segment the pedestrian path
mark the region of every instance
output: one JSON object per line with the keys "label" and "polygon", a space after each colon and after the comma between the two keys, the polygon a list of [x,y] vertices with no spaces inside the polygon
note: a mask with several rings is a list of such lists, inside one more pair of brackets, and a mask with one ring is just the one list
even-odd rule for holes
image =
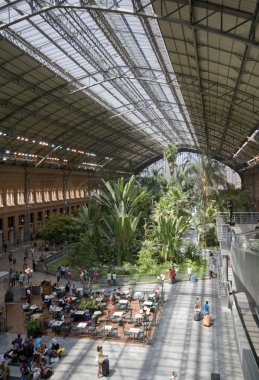
{"label": "pedestrian path", "polygon": [[[81,378],[85,380],[91,380],[96,377],[96,346],[101,344],[105,354],[109,354],[110,364],[110,377],[114,380],[168,380],[173,370],[177,372],[179,380],[211,380],[211,374],[220,374],[220,380],[244,380],[242,372],[236,344],[231,316],[227,309],[223,308],[218,297],[217,280],[204,279],[194,283],[187,281],[180,281],[173,285],[165,283],[166,300],[163,312],[154,338],[151,346],[146,346],[107,341],[97,341],[84,338],[77,339],[73,338],[59,338],[61,342],[66,348],[66,356],[62,358],[55,369],[52,380],[77,380]],[[209,328],[204,327],[202,321],[193,321],[193,309],[196,296],[200,297],[202,304],[208,299],[212,315],[213,325]],[[13,334],[5,333],[0,335],[0,354],[7,350],[12,340]],[[154,284],[137,285],[139,290],[154,290]],[[37,271],[34,275],[34,282],[40,281],[47,276]],[[23,254],[17,250],[17,269],[23,262]],[[5,258],[0,262],[1,270],[9,269],[9,264]],[[54,281],[55,276],[48,276]],[[50,338],[45,336],[46,343]],[[3,296],[1,288],[0,295]]]}

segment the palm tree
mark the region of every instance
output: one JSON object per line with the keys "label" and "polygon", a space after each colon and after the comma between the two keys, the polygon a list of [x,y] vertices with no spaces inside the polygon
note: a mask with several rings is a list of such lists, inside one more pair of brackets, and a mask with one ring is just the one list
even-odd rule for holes
{"label": "palm tree", "polygon": [[170,144],[165,147],[163,152],[164,156],[164,158],[168,161],[171,178],[173,176],[174,172],[175,164],[178,151],[178,150],[177,146],[173,144]]}
{"label": "palm tree", "polygon": [[112,183],[103,181],[103,182],[100,188],[100,194],[96,194],[92,197],[97,203],[101,205],[104,213],[102,215],[102,224],[98,227],[102,235],[116,251],[118,264],[120,266],[124,258],[129,258],[129,254],[130,248],[141,214],[139,211],[139,206],[145,199],[147,192],[148,191],[139,189],[136,185],[136,180],[135,176],[131,176],[129,182],[125,183],[123,178],[118,179],[117,182]]}

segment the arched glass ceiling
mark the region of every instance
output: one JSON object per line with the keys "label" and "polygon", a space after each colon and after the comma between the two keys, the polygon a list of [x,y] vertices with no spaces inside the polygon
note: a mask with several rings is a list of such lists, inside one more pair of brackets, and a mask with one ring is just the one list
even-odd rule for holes
{"label": "arched glass ceiling", "polygon": [[[0,31],[3,37],[15,43],[22,49],[30,53],[50,69],[62,76],[70,83],[69,91],[63,95],[67,97],[79,92],[84,93],[111,111],[110,120],[120,118],[133,128],[149,136],[157,142],[162,148],[169,143],[173,142],[180,146],[194,147],[198,144],[171,64],[157,22],[152,19],[148,30],[144,20],[132,15],[107,12],[98,13],[93,9],[61,8],[55,7],[45,12],[36,11],[59,2],[41,1],[6,1],[0,0],[0,20],[2,24]],[[101,7],[110,8],[117,7],[112,0],[90,2]],[[119,2],[120,9],[133,10],[131,0],[124,0]],[[71,5],[78,5],[77,1],[70,0],[65,3]],[[20,22],[15,22],[7,27],[3,27],[18,18]],[[32,7],[36,13],[31,17],[25,17],[32,12]],[[147,6],[148,11],[152,12],[151,4]]]}

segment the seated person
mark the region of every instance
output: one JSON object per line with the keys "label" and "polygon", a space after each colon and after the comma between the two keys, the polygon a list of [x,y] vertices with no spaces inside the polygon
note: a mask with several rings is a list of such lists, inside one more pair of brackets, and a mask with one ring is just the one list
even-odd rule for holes
{"label": "seated person", "polygon": [[28,310],[30,306],[28,302],[25,300],[22,306],[23,307],[23,311],[24,311]]}
{"label": "seated person", "polygon": [[67,301],[68,304],[70,305],[74,304],[74,299],[73,301],[72,297],[69,297]]}
{"label": "seated person", "polygon": [[19,347],[20,349],[22,347],[22,343],[23,339],[21,338],[21,334],[18,334],[16,339],[14,340],[14,344],[15,343],[20,346]]}
{"label": "seated person", "polygon": [[23,355],[27,358],[31,358],[33,356],[34,350],[33,341],[28,338],[26,338],[22,346],[23,351]]}
{"label": "seated person", "polygon": [[39,336],[35,339],[34,344],[34,349],[37,351],[38,348],[42,342],[42,338],[43,337]]}
{"label": "seated person", "polygon": [[60,347],[59,343],[57,341],[54,337],[52,340],[51,349],[57,351]]}
{"label": "seated person", "polygon": [[65,297],[61,299],[60,299],[58,304],[60,308],[61,307],[64,307],[67,303],[65,299]]}
{"label": "seated person", "polygon": [[70,289],[70,287],[68,283],[67,283],[65,287],[66,294],[67,293],[69,293]]}
{"label": "seated person", "polygon": [[10,369],[7,363],[6,363],[4,358],[3,355],[0,355],[0,375],[2,380],[7,380],[9,378],[10,370]]}

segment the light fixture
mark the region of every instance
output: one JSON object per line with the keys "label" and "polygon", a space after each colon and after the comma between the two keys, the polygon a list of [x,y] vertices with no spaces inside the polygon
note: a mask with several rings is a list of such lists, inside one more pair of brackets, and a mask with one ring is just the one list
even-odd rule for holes
{"label": "light fixture", "polygon": [[236,152],[233,156],[232,158],[238,157],[237,156],[245,147],[250,141],[253,141],[256,135],[259,131],[259,130],[255,130],[251,135],[251,136],[247,138],[247,139],[242,145]]}

